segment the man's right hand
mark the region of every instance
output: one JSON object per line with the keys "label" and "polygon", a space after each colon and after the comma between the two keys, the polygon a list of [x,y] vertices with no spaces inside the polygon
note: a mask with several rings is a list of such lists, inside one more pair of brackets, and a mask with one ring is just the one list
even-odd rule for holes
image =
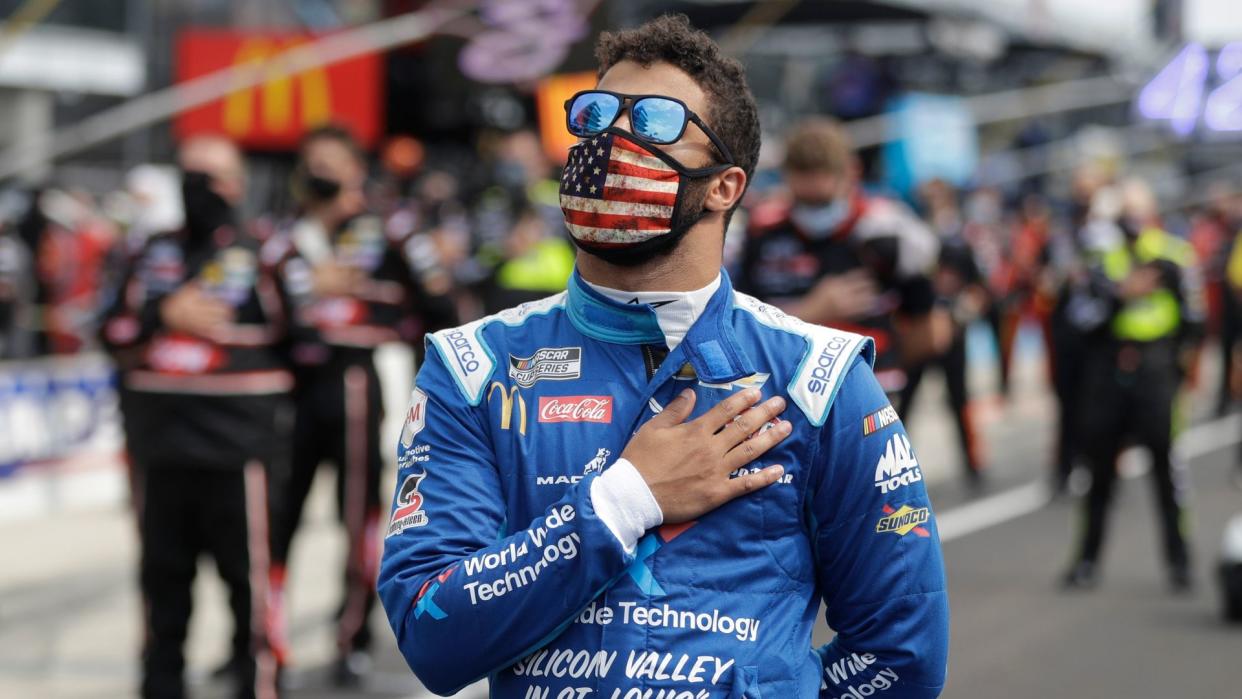
{"label": "man's right hand", "polygon": [[746,389],[730,396],[693,421],[684,422],[691,413],[696,399],[693,391],[687,388],[658,415],[641,427],[620,456],[630,462],[644,479],[663,513],[663,523],[670,524],[692,520],[738,497],[775,483],[784,474],[783,466],[775,465],[730,479],[729,474],[760,457],[790,434],[792,425],[783,419],[766,431],[758,431],[785,409],[785,399],[775,397],[755,406],[762,393],[757,389]]}
{"label": "man's right hand", "polygon": [[820,324],[828,324],[852,320],[868,315],[873,311],[879,293],[877,284],[870,274],[863,270],[855,270],[845,273],[825,276],[813,286],[803,298],[785,308],[786,312],[808,322]]}
{"label": "man's right hand", "polygon": [[233,318],[233,309],[225,303],[204,293],[198,284],[191,283],[182,286],[162,301],[159,309],[161,320],[165,327],[173,331],[186,333],[208,339],[223,326],[231,322]]}
{"label": "man's right hand", "polygon": [[314,267],[312,282],[314,293],[320,297],[354,296],[365,277],[361,270],[329,260]]}

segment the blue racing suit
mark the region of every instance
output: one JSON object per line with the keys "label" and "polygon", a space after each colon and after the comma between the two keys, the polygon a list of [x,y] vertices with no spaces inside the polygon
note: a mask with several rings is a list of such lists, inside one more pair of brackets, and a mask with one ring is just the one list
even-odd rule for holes
{"label": "blue racing suit", "polygon": [[[722,282],[682,341],[669,353],[652,305],[613,302],[574,274],[565,293],[429,336],[427,359],[418,375],[399,449],[399,479],[377,586],[406,662],[429,689],[445,695],[486,676],[496,699],[681,699],[787,697],[937,697],[945,681],[948,644],[948,606],[937,530],[918,464],[904,429],[871,372],[872,343],[866,338],[802,322],[734,290],[722,272]],[[603,513],[616,511],[608,474],[634,468],[618,457],[639,427],[688,386],[698,394],[692,419],[745,386],[787,398],[792,434],[746,469],[783,464],[783,479],[685,524],[659,526],[626,538]],[[819,649],[810,643],[821,600],[836,638]]]}

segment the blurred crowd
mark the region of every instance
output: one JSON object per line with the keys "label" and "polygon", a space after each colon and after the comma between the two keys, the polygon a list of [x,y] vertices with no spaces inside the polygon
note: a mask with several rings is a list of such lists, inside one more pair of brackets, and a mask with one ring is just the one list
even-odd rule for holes
{"label": "blurred crowd", "polygon": [[[188,587],[197,553],[211,552],[233,590],[238,633],[228,671],[254,685],[265,674],[264,652],[278,668],[288,662],[282,606],[287,555],[312,478],[321,461],[337,466],[339,513],[350,538],[338,639],[342,682],[365,673],[377,551],[388,503],[379,486],[387,446],[378,443],[381,389],[371,353],[382,343],[405,342],[419,351],[422,335],[563,290],[575,262],[558,201],[560,171],[532,130],[484,134],[471,157],[444,168],[413,138],[395,137],[373,159],[343,130],[328,126],[308,133],[291,174],[284,210],[249,211],[245,158],[229,142],[208,136],[183,142],[176,166],[142,166],[130,172],[124,190],[101,194],[54,187],[0,196],[0,360],[107,350],[117,363],[143,542],[142,585],[152,605],[144,676],[151,696],[180,682]],[[988,470],[968,375],[967,332],[982,327],[996,340],[999,392],[1007,394],[1019,328],[1038,329],[1061,415],[1049,481],[1063,491],[1076,466],[1093,474],[1085,527],[1066,585],[1091,585],[1117,456],[1124,444],[1141,443],[1152,451],[1171,583],[1189,585],[1188,555],[1180,529],[1183,487],[1171,449],[1178,396],[1189,382],[1210,382],[1221,415],[1242,395],[1242,188],[1222,182],[1188,215],[1164,215],[1149,185],[1105,165],[1090,162],[1077,169],[1063,195],[1048,187],[956,187],[943,180],[926,181],[906,200],[869,187],[843,127],[818,118],[788,129],[783,158],[752,187],[725,240],[726,264],[738,288],[807,320],[865,332],[878,341],[877,375],[900,415],[906,413],[926,371],[941,371],[958,431],[962,471],[971,487],[983,487]],[[267,594],[254,597],[252,499],[258,482],[270,493]],[[1201,376],[1198,357],[1206,342],[1219,345],[1220,375]],[[207,537],[195,522],[232,517],[251,524]],[[187,478],[195,489],[218,497],[185,499]]]}

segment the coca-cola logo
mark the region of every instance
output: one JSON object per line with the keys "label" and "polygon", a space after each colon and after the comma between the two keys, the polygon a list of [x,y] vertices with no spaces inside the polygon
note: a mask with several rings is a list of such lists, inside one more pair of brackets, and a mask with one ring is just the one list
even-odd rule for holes
{"label": "coca-cola logo", "polygon": [[540,397],[538,422],[580,422],[611,423],[612,413],[612,396],[554,396],[552,397]]}

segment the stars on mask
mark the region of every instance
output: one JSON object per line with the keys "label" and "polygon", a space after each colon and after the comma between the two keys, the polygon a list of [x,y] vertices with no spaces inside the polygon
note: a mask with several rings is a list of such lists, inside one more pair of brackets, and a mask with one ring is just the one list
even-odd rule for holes
{"label": "stars on mask", "polygon": [[581,143],[570,150],[569,157],[562,174],[561,183],[562,192],[569,192],[582,197],[596,199],[603,198],[606,186],[607,174],[606,162],[595,164],[597,159],[606,161],[606,154],[612,146],[612,135],[602,135]]}

